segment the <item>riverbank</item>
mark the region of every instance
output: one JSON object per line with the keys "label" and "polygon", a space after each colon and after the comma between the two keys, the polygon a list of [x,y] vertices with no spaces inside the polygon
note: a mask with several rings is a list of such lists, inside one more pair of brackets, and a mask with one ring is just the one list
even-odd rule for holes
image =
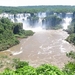
{"label": "riverbank", "polygon": [[23,24],[21,23],[13,23],[10,19],[6,18],[0,18],[0,51],[3,51],[9,49],[9,48],[14,46],[18,44],[19,44],[19,40],[16,38],[25,38],[29,36],[31,36],[35,33],[33,31],[29,30],[24,30],[23,28]]}
{"label": "riverbank", "polygon": [[4,55],[6,54],[14,58],[21,58],[19,59],[23,60],[30,62],[28,63],[35,67],[36,66],[37,66],[44,63],[49,63],[57,66],[61,68],[65,65],[63,64],[68,62],[68,59],[66,55],[66,52],[70,52],[70,51],[75,49],[75,47],[70,44],[65,40],[68,36],[67,32],[64,31],[60,29],[58,30],[45,30],[40,32],[36,32],[33,36],[31,36],[26,39],[24,39],[20,40],[20,44],[15,46],[11,48],[6,51],[0,53],[0,54],[4,54]]}

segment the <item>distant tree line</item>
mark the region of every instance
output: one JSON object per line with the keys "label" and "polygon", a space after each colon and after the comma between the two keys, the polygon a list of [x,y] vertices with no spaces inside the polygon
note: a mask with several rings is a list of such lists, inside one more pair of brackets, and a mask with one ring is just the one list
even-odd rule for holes
{"label": "distant tree line", "polygon": [[16,14],[17,13],[32,13],[43,12],[50,11],[60,13],[61,11],[61,13],[74,12],[75,10],[75,6],[64,6],[60,5],[56,5],[54,6],[24,6],[14,7],[10,7],[0,6],[0,13],[4,13],[3,12]]}

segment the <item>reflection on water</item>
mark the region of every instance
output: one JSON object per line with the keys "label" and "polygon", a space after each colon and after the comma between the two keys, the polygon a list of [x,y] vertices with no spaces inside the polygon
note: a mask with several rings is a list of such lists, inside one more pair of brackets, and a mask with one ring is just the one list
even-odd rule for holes
{"label": "reflection on water", "polygon": [[30,64],[34,66],[37,66],[44,63],[50,63],[55,65],[59,65],[57,66],[62,67],[64,64],[65,63],[69,60],[68,59],[66,56],[66,52],[69,52],[70,50],[74,50],[75,48],[67,42],[64,40],[67,38],[68,34],[65,32],[61,30],[44,30],[40,32],[37,32],[32,36],[26,39],[24,39],[20,40],[20,44],[15,46],[11,48],[6,51],[0,52],[3,54],[7,54],[13,56],[11,57],[21,58],[19,59],[29,61]]}

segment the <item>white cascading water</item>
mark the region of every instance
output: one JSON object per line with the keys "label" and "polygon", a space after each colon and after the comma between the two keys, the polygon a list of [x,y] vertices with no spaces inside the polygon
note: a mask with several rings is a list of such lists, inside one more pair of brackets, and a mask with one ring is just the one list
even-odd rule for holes
{"label": "white cascading water", "polygon": [[29,16],[25,16],[25,18],[26,18],[24,22],[22,22],[23,24],[23,29],[27,30],[31,30],[35,32],[43,31],[44,29],[43,30],[44,27],[42,25],[42,20],[45,16],[46,18],[46,13],[38,13],[37,17],[38,16],[39,17],[39,21],[38,22],[35,26],[34,28],[30,26],[28,22],[27,21],[27,17]]}
{"label": "white cascading water", "polygon": [[71,13],[67,13],[65,18],[63,20],[64,22],[62,24],[64,30],[65,28],[65,31],[70,24],[72,20],[72,14]]}
{"label": "white cascading water", "polygon": [[44,13],[38,13],[39,20],[37,24],[36,23],[35,28],[30,29],[33,30],[35,32],[37,32],[45,30],[45,28],[42,24],[42,20],[45,16],[46,18],[46,13],[42,12]]}
{"label": "white cascading water", "polygon": [[[37,16],[39,17],[39,21],[38,22],[33,29],[29,24],[27,20],[27,16],[28,17],[31,15],[29,13],[23,14],[17,14],[16,17],[16,22],[20,22],[23,23],[23,29],[27,30],[31,30],[35,32],[41,31],[45,29],[44,25],[42,25],[42,20],[45,16],[46,18],[46,13],[44,12],[40,13],[39,12]],[[66,17],[64,18],[63,19],[63,24],[62,22],[63,29],[67,29],[68,25],[70,25],[70,24],[72,20],[72,13],[66,13]],[[0,17],[9,17],[7,18],[11,19],[11,21],[15,22],[14,17],[14,15],[12,14],[2,13],[1,15],[0,13]],[[61,15],[58,16],[61,17]],[[25,16],[24,17],[24,15],[25,15]]]}
{"label": "white cascading water", "polygon": [[30,27],[30,26],[27,21],[27,20],[23,22],[23,29],[27,30],[31,30],[35,32],[42,31],[43,30],[42,25],[42,19],[39,18],[39,21],[34,28]]}
{"label": "white cascading water", "polygon": [[72,19],[73,18],[69,18],[68,17],[64,18],[65,23],[64,21],[63,25],[63,29],[65,29],[65,31],[70,24]]}

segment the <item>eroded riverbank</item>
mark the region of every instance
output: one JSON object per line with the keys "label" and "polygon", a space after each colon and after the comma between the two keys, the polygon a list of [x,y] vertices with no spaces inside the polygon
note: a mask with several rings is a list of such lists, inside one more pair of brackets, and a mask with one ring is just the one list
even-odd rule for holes
{"label": "eroded riverbank", "polygon": [[68,58],[66,56],[66,52],[68,52],[75,49],[75,47],[70,44],[64,40],[68,37],[68,35],[65,31],[61,30],[43,30],[45,31],[36,32],[34,35],[29,37],[30,38],[20,40],[20,44],[11,48],[6,51],[0,52],[0,54],[4,54],[9,55],[12,57],[20,58],[22,60],[30,61],[28,62],[33,66],[37,66],[44,63],[50,63],[54,65],[56,65],[61,68],[62,66],[63,68],[64,63],[67,63],[68,62]]}

